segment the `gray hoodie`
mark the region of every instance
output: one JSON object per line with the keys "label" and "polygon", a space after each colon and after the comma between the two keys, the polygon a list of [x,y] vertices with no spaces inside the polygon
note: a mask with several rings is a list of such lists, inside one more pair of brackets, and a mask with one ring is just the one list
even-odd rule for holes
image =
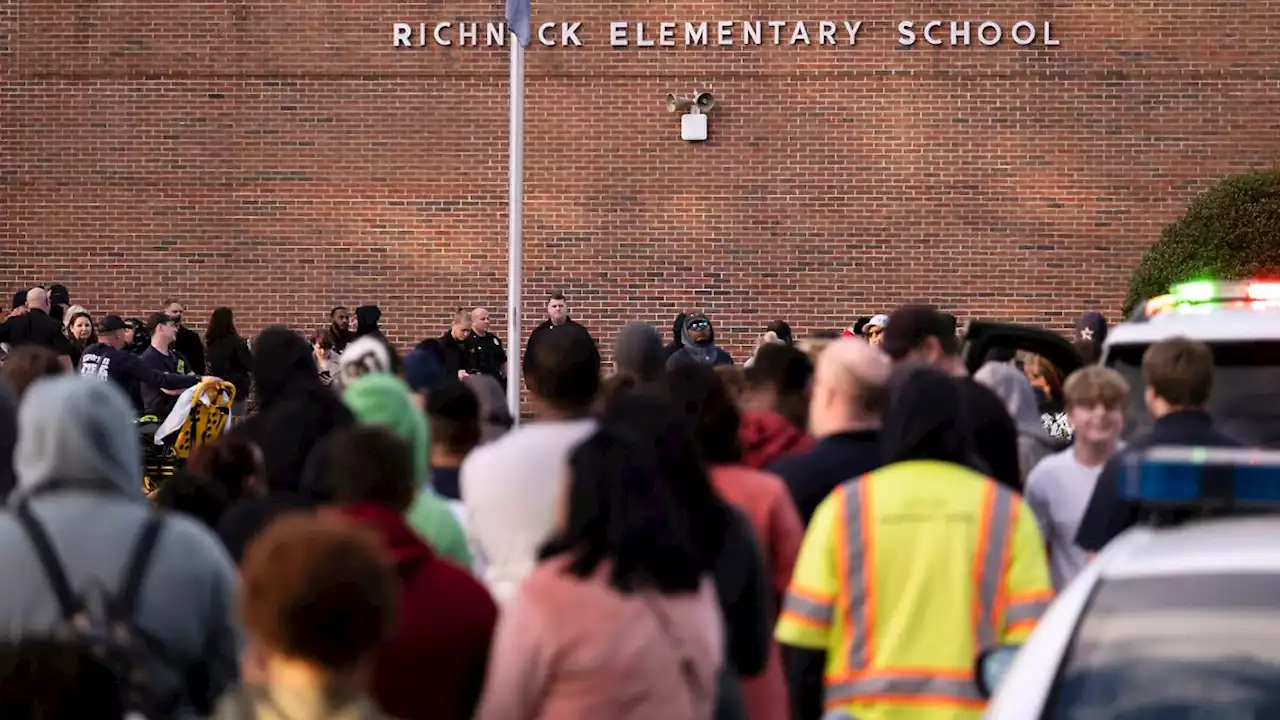
{"label": "gray hoodie", "polygon": [[[142,493],[139,443],[129,399],[114,384],[68,375],[39,380],[28,389],[19,410],[15,466],[18,486],[9,499],[10,509],[0,515],[0,621],[0,641],[46,636],[60,624],[60,610],[42,568],[23,529],[11,515],[14,504],[28,500],[33,514],[48,534],[74,592],[83,593],[95,585],[116,593],[140,530],[152,510]],[[163,644],[168,654],[188,667],[172,668],[157,662],[153,674],[158,688],[177,686],[181,674],[195,668],[207,678],[202,687],[188,689],[188,700],[178,712],[180,718],[197,717],[191,699],[207,708],[238,679],[239,646],[233,601],[236,578],[233,565],[214,534],[186,516],[166,515],[139,596],[137,625]]]}
{"label": "gray hoodie", "polygon": [[1042,459],[1057,450],[1055,442],[1043,426],[1034,390],[1024,373],[1012,363],[986,362],[974,375],[974,380],[990,389],[1004,404],[1015,424],[1018,432],[1019,466],[1021,480],[1024,484],[1031,469]]}

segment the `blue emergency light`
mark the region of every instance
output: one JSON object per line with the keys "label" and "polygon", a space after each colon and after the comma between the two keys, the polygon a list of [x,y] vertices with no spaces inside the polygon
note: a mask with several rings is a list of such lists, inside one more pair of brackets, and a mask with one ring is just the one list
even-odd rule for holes
{"label": "blue emergency light", "polygon": [[1280,509],[1280,451],[1252,449],[1188,447],[1165,447],[1161,446],[1128,455],[1123,469],[1122,494],[1126,499],[1139,504],[1155,506],[1177,506],[1191,508],[1220,506],[1274,506]]}

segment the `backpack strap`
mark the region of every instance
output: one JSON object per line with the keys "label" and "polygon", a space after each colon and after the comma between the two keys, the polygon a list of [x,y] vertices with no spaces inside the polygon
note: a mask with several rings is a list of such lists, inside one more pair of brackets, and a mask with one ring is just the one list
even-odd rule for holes
{"label": "backpack strap", "polygon": [[162,516],[158,513],[152,513],[140,533],[124,575],[123,583],[119,591],[117,611],[121,613],[122,618],[132,620],[136,611],[136,607],[142,584],[162,527]]}
{"label": "backpack strap", "polygon": [[15,517],[28,536],[61,609],[63,619],[69,621],[80,611],[80,605],[72,591],[68,578],[47,533],[31,511],[28,501],[22,501],[15,509]]}

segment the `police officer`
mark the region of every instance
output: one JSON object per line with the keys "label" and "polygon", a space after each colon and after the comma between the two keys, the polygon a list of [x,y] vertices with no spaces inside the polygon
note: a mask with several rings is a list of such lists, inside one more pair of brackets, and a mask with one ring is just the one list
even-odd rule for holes
{"label": "police officer", "polygon": [[469,341],[472,351],[472,359],[475,373],[493,376],[505,390],[506,385],[507,355],[499,336],[489,332],[490,324],[489,311],[481,306],[471,310],[471,334]]}

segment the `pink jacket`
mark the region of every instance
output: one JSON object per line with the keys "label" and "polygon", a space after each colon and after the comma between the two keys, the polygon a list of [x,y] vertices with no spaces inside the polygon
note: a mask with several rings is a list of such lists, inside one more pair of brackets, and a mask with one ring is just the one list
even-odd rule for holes
{"label": "pink jacket", "polygon": [[[492,649],[484,693],[476,720],[581,720],[593,717],[614,720],[711,720],[724,648],[723,625],[712,580],[708,578],[699,592],[666,597],[652,593],[625,596],[607,584],[607,574],[584,579],[563,572],[564,561],[558,558],[540,564],[524,582],[517,595],[502,611]],[[682,671],[682,665],[690,667],[688,677]]]}
{"label": "pink jacket", "polygon": [[[711,468],[711,480],[718,493],[747,516],[753,527],[772,585],[770,628],[776,623],[777,604],[789,585],[804,533],[804,525],[787,488],[778,476],[743,465],[718,465]],[[754,678],[743,678],[743,689],[750,720],[789,720],[791,713],[789,697],[778,644],[773,641],[765,671]]]}

